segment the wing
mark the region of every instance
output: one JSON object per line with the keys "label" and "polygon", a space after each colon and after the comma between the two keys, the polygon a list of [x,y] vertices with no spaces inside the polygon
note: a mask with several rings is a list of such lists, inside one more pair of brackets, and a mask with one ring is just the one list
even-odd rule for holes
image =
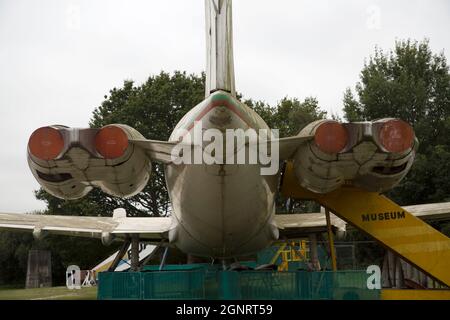
{"label": "wing", "polygon": [[176,142],[162,141],[142,139],[131,139],[128,141],[146,151],[147,155],[151,160],[167,164],[171,163],[171,154],[172,150],[178,143]]}
{"label": "wing", "polygon": [[[161,162],[167,164],[172,163],[171,157],[171,153],[173,148],[178,144],[177,142],[161,141],[142,139],[131,139],[130,142],[135,145],[145,150],[147,155],[151,160]],[[312,139],[312,136],[293,136],[275,140],[271,140],[263,143],[268,143],[268,150],[271,150],[271,144],[275,142],[278,143],[279,149],[279,154],[280,160],[286,160],[291,159],[297,148],[302,144]],[[189,147],[193,148],[193,145],[189,145]]]}
{"label": "wing", "polygon": [[[326,218],[324,213],[306,213],[302,214],[279,214],[275,215],[275,221],[280,233],[280,239],[292,239],[306,236],[312,233],[322,233],[327,232],[327,227]],[[336,231],[346,231],[346,223],[336,216],[330,213],[330,219],[332,227]]]}
{"label": "wing", "polygon": [[99,238],[106,241],[106,238],[124,238],[131,234],[139,234],[140,238],[151,240],[166,239],[171,225],[171,218],[160,217],[156,218],[130,218],[124,217],[120,218],[102,217],[68,216],[26,214],[0,213],[0,230],[32,232],[35,237],[47,234],[54,234],[94,238]]}
{"label": "wing", "polygon": [[442,203],[421,204],[417,205],[406,206],[402,207],[407,211],[423,220],[430,221],[448,220],[450,217],[450,202],[444,202]]}
{"label": "wing", "polygon": [[294,136],[290,137],[282,138],[278,139],[279,147],[279,159],[282,160],[289,160],[293,158],[295,152],[299,146],[314,138],[312,137],[314,136]]}

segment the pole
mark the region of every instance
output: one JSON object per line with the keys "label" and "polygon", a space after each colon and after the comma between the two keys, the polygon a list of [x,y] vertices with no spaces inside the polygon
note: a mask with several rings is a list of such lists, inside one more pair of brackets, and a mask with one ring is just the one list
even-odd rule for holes
{"label": "pole", "polygon": [[135,272],[139,271],[139,235],[133,235],[131,241],[131,271],[135,271]]}
{"label": "pole", "polygon": [[331,257],[332,265],[332,270],[335,271],[337,270],[336,256],[335,252],[334,241],[334,236],[332,232],[331,224],[330,213],[328,209],[325,209],[326,220],[327,226],[327,231],[328,237],[329,249]]}
{"label": "pole", "polygon": [[320,268],[320,263],[318,257],[317,237],[318,236],[314,233],[308,235],[309,241],[310,255],[310,259],[312,267],[314,271],[320,271],[321,267]]}

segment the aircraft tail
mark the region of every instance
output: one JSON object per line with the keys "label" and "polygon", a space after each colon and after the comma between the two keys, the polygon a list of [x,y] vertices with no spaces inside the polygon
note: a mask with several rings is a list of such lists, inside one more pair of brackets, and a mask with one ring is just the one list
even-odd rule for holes
{"label": "aircraft tail", "polygon": [[233,49],[232,24],[232,0],[205,0],[206,16],[206,36],[207,52],[206,83],[205,94],[207,98],[213,92],[219,90],[227,91],[235,97],[235,85],[234,72]]}

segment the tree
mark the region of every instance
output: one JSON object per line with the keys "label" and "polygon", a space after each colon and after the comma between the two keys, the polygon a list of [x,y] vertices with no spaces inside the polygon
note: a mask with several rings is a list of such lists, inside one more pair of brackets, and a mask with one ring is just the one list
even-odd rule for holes
{"label": "tree", "polygon": [[260,115],[266,122],[271,129],[280,129],[280,137],[292,136],[297,134],[309,123],[316,120],[325,119],[327,115],[327,112],[321,109],[317,99],[313,97],[306,97],[302,102],[297,98],[292,98],[284,97],[275,108],[261,101],[254,101],[251,99],[244,100],[244,103]]}
{"label": "tree", "polygon": [[280,131],[280,137],[292,136],[297,134],[309,123],[316,120],[325,119],[327,114],[327,112],[320,109],[317,98],[307,97],[302,103],[296,98],[289,99],[285,97],[278,105],[276,109],[276,113],[274,115],[274,128],[278,128]]}
{"label": "tree", "polygon": [[27,267],[27,262],[28,252],[31,246],[32,238],[31,234],[16,233],[8,232],[0,232],[0,285],[25,285],[25,279]]}
{"label": "tree", "polygon": [[389,195],[402,205],[442,201],[448,201],[450,197],[450,186],[446,178],[450,176],[450,168],[447,164],[450,157],[450,93],[450,77],[449,70],[444,53],[432,54],[428,39],[421,42],[408,40],[395,42],[395,49],[386,54],[380,49],[376,48],[375,53],[365,64],[360,76],[360,81],[356,85],[357,99],[349,88],[345,91],[343,99],[345,118],[350,121],[373,120],[378,118],[393,117],[403,119],[412,125],[420,142],[417,158],[410,172],[398,187],[392,190]]}
{"label": "tree", "polygon": [[343,109],[345,116],[346,120],[352,122],[362,121],[364,119],[363,112],[361,109],[361,105],[355,98],[350,88],[347,88],[345,92],[344,93],[343,103],[344,105]]}

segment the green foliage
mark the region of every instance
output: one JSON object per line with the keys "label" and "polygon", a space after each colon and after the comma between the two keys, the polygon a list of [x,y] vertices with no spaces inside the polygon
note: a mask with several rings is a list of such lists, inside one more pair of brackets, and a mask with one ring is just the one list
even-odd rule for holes
{"label": "green foliage", "polygon": [[313,121],[326,118],[327,112],[320,109],[317,98],[308,97],[302,102],[296,98],[289,98],[285,97],[278,103],[276,107],[272,107],[264,102],[255,102],[251,99],[243,101],[245,104],[255,110],[266,122],[270,128],[279,129],[280,131],[280,137],[292,136],[297,134],[308,124]]}
{"label": "green foliage", "polygon": [[45,212],[47,214],[69,215],[86,216],[110,216],[114,209],[117,208],[116,198],[103,194],[100,189],[95,188],[82,199],[74,200],[62,200],[51,195],[41,188],[35,192],[35,195],[38,200],[46,201],[47,208]]}
{"label": "green foliage", "polygon": [[359,103],[355,98],[350,88],[347,88],[345,92],[344,91],[344,96],[343,101],[344,107],[343,107],[346,120],[350,122],[353,122],[362,121],[364,117],[363,116],[363,112]]}
{"label": "green foliage", "polygon": [[326,118],[327,112],[320,109],[318,105],[318,101],[316,98],[308,97],[302,102],[295,98],[291,99],[285,98],[279,103],[275,117],[275,127],[280,129],[280,137],[295,135],[308,124],[313,121]]}
{"label": "green foliage", "polygon": [[205,78],[203,73],[201,76],[191,75],[188,76],[185,72],[176,72],[172,76],[162,71],[159,75],[149,77],[147,81],[140,86],[135,86],[132,81],[125,81],[123,88],[115,88],[110,91],[109,97],[105,95],[105,100],[99,107],[94,110],[90,125],[93,127],[99,127],[113,123],[122,123],[132,126],[146,137],[150,139],[168,140],[170,133],[181,118],[193,107],[204,99],[204,86]]}
{"label": "green foliage", "polygon": [[307,124],[313,121],[326,118],[327,112],[320,109],[316,98],[311,97],[307,97],[302,103],[296,98],[291,99],[285,98],[281,100],[277,107],[277,111],[274,116],[274,127],[280,129],[280,137],[290,136],[298,134]]}
{"label": "green foliage", "polygon": [[4,232],[0,232],[0,285],[8,284],[9,285],[19,284],[25,286],[25,279],[27,264],[28,249],[32,241],[32,236],[29,234]]}
{"label": "green foliage", "polygon": [[94,267],[102,259],[110,255],[117,249],[118,245],[114,244],[108,247],[103,246],[98,239],[92,239],[51,235],[39,241],[35,241],[31,234],[26,233],[4,232],[0,232],[0,285],[6,284],[21,287],[25,286],[25,280],[27,271],[28,253],[31,249],[42,250],[50,250],[52,255],[52,271],[53,285],[63,285],[65,282],[65,273],[66,269],[69,265],[76,264],[83,270],[88,270]]}

